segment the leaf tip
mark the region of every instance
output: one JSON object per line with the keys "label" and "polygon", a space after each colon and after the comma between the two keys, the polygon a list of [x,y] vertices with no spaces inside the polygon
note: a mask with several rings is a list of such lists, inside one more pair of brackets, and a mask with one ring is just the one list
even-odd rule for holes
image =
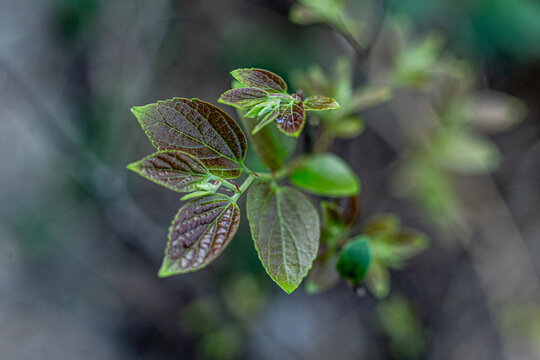
{"label": "leaf tip", "polygon": [[133,162],[135,163],[131,163],[126,166],[127,169],[138,173],[140,170],[140,163],[138,162]]}

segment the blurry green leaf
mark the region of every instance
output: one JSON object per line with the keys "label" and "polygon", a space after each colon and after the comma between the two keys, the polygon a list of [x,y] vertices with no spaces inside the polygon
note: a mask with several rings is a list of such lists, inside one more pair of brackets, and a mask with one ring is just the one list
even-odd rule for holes
{"label": "blurry green leaf", "polygon": [[354,284],[358,284],[364,279],[370,263],[370,251],[368,243],[369,237],[362,235],[354,238],[344,246],[339,255],[336,268],[340,276]]}
{"label": "blurry green leaf", "polygon": [[304,126],[306,117],[304,108],[303,104],[301,100],[296,100],[296,101],[281,105],[279,109],[279,113],[276,119],[277,124],[279,129],[284,133],[289,136],[298,137]]}
{"label": "blurry green leaf", "polygon": [[204,334],[199,343],[198,346],[199,357],[206,360],[232,360],[240,358],[242,347],[242,339],[240,329],[233,325],[228,325],[218,330]]}
{"label": "blurry green leaf", "polygon": [[350,168],[347,163],[337,156],[329,153],[306,156],[301,163],[291,171],[289,178],[290,182],[299,187],[305,190],[318,195],[337,197],[356,195],[360,190],[359,180]]}
{"label": "blurry green leaf", "polygon": [[305,6],[297,4],[293,4],[290,9],[289,16],[289,20],[293,23],[301,25],[309,25],[319,23],[321,20],[319,16],[315,12],[309,8]]}
{"label": "blurry green leaf", "polygon": [[476,127],[484,131],[495,132],[503,131],[521,122],[526,114],[526,109],[524,103],[519,99],[503,93],[493,92],[485,92],[476,95],[469,98],[467,109],[467,117],[470,123]]}
{"label": "blurry green leaf", "polygon": [[283,79],[277,75],[267,70],[252,68],[250,69],[238,69],[231,72],[232,76],[246,86],[256,88],[271,93],[285,93],[287,90],[287,86]]}
{"label": "blurry green leaf", "polygon": [[421,358],[426,348],[426,335],[420,323],[407,300],[402,297],[392,297],[391,299],[380,303],[377,307],[376,314],[380,325],[383,332],[388,336],[390,348],[393,356],[397,359],[417,359]]}
{"label": "blurry green leaf", "polygon": [[145,132],[157,149],[162,150],[178,150],[186,152],[198,158],[206,167],[210,173],[225,178],[234,178],[240,175],[243,161],[245,157],[247,145],[245,135],[235,121],[219,108],[198,99],[175,98],[140,107],[135,107],[131,110],[137,118]]}
{"label": "blurry green leaf", "polygon": [[223,286],[225,295],[226,304],[230,312],[238,319],[243,322],[248,323],[255,320],[255,317],[264,305],[266,297],[257,280],[251,273],[247,272],[246,273],[234,274],[231,276],[229,281]]}
{"label": "blurry green leaf", "polygon": [[224,319],[223,312],[221,309],[220,304],[216,302],[213,298],[206,297],[202,297],[191,302],[181,308],[180,317],[180,323],[182,327],[186,332],[199,335],[213,331],[220,327]]}
{"label": "blurry green leaf", "polygon": [[464,133],[450,133],[442,135],[434,146],[435,158],[445,169],[455,172],[465,174],[483,174],[491,172],[498,166],[500,158],[498,149],[489,141],[483,138]]}
{"label": "blurry green leaf", "polygon": [[369,218],[365,223],[362,228],[362,232],[366,234],[373,239],[389,239],[396,235],[400,228],[401,223],[399,217],[393,214],[378,214]]}
{"label": "blurry green leaf", "polygon": [[440,36],[434,34],[430,34],[417,43],[406,46],[397,54],[395,61],[394,75],[398,84],[417,86],[422,86],[428,78],[431,70],[433,66],[439,57],[442,49],[443,42]]}
{"label": "blurry green leaf", "polygon": [[374,259],[373,259],[370,264],[368,271],[365,277],[366,286],[374,295],[376,297],[380,299],[385,297],[388,295],[390,286],[390,275],[388,270],[385,265]]}
{"label": "blurry green leaf", "polygon": [[234,235],[238,227],[240,215],[238,205],[230,198],[221,194],[214,194],[193,200],[182,207],[175,217],[169,230],[169,239],[163,263],[158,276],[163,277],[199,270],[213,261],[226,247]]}
{"label": "blurry green leaf", "polygon": [[339,281],[339,275],[336,270],[337,256],[336,255],[328,256],[323,261],[319,261],[319,259],[315,262],[306,279],[304,287],[306,292],[310,294],[317,294],[328,290],[335,286]]}
{"label": "blurry green leaf", "polygon": [[247,202],[247,214],[256,249],[263,265],[270,276],[285,292],[290,293],[296,288],[307,274],[317,254],[320,234],[318,213],[309,200],[301,193],[294,189],[286,187],[279,187],[275,184],[259,180],[251,186],[248,193]]}
{"label": "blurry green leaf", "polygon": [[391,99],[393,95],[391,87],[383,86],[368,86],[355,90],[351,97],[349,102],[347,108],[353,111],[361,111],[381,104]]}
{"label": "blurry green leaf", "polygon": [[360,118],[356,116],[351,116],[346,118],[345,118],[329,123],[329,128],[332,134],[336,137],[347,139],[351,139],[356,137],[360,135],[364,131],[365,127],[364,121]]}
{"label": "blurry green leaf", "polygon": [[304,104],[305,110],[310,111],[318,111],[336,109],[340,107],[339,103],[333,99],[325,96],[318,95],[314,96],[310,96],[304,100]]}
{"label": "blurry green leaf", "polygon": [[129,169],[154,182],[175,191],[182,192],[189,192],[198,190],[197,185],[206,182],[214,177],[209,174],[203,163],[193,156],[187,153],[176,150],[159,151],[139,161],[128,165]]}
{"label": "blurry green leaf", "polygon": [[425,234],[414,229],[404,228],[397,234],[390,239],[390,243],[392,246],[392,250],[394,255],[402,259],[410,258],[416,255],[424,250],[428,245],[428,238]]}
{"label": "blurry green leaf", "polygon": [[242,110],[248,110],[264,101],[268,100],[268,93],[262,90],[255,88],[245,87],[247,88],[241,88],[229,90],[223,94],[221,96],[218,100],[219,103],[230,105]]}

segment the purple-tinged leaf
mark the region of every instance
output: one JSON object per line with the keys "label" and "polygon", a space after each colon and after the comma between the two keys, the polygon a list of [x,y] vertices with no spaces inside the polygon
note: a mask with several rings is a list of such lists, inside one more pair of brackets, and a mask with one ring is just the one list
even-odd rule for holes
{"label": "purple-tinged leaf", "polygon": [[305,112],[303,104],[301,100],[297,102],[291,103],[285,105],[281,107],[276,121],[278,128],[288,136],[298,137],[303,128],[305,124]]}
{"label": "purple-tinged leaf", "polygon": [[262,90],[252,87],[233,89],[226,92],[218,99],[218,102],[221,103],[233,106],[239,109],[247,111],[253,107],[268,99],[268,93]]}
{"label": "purple-tinged leaf", "polygon": [[304,100],[304,106],[306,111],[319,111],[335,109],[339,108],[340,104],[338,102],[331,98],[324,96],[316,95],[318,96],[310,96]]}
{"label": "purple-tinged leaf", "polygon": [[129,169],[156,183],[174,191],[181,192],[191,192],[199,189],[198,185],[207,182],[211,176],[208,172],[203,163],[192,155],[178,150],[168,150],[154,153],[137,162],[127,165]]}
{"label": "purple-tinged leaf", "polygon": [[158,276],[163,277],[199,270],[213,261],[226,247],[234,235],[238,227],[240,216],[239,208],[234,200],[222,194],[214,194],[196,199],[188,203],[181,208],[173,221],[169,230],[169,239],[163,263]]}
{"label": "purple-tinged leaf", "polygon": [[285,93],[287,90],[287,86],[283,79],[279,76],[269,71],[261,69],[252,68],[250,69],[238,69],[231,72],[232,76],[243,84],[248,87],[252,87],[260,89],[270,93]]}
{"label": "purple-tinged leaf", "polygon": [[236,122],[225,112],[213,105],[197,99],[175,98],[171,100],[162,101],[144,106],[132,108],[132,112],[138,119],[142,127],[156,148],[160,150],[180,150],[195,156],[204,164],[210,173],[225,178],[234,178],[240,175],[243,161],[245,157],[247,144],[244,134]]}

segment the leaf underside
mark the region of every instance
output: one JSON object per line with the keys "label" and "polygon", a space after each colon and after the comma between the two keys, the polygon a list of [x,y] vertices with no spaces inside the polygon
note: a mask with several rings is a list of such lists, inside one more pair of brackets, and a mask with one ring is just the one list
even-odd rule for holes
{"label": "leaf underside", "polygon": [[202,162],[190,154],[176,150],[168,150],[154,153],[137,162],[128,165],[129,169],[156,183],[174,191],[181,192],[189,192],[198,190],[197,185],[208,181],[210,175]]}
{"label": "leaf underside", "polygon": [[164,260],[158,276],[162,277],[189,272],[201,269],[213,261],[226,247],[234,235],[238,227],[240,216],[239,209],[235,201],[222,194],[212,194],[192,201],[183,206],[176,215],[169,230],[169,239]]}
{"label": "leaf underside", "polygon": [[319,228],[319,218],[317,212],[309,200],[301,193],[293,188],[285,187],[279,187],[268,182],[258,181],[249,189],[247,201],[247,214],[252,234],[259,257],[268,274],[285,292],[290,293],[296,289],[308,272],[317,254],[320,233]]}
{"label": "leaf underside", "polygon": [[270,93],[285,93],[287,90],[287,86],[283,79],[277,75],[269,71],[261,69],[252,68],[250,69],[238,69],[231,72],[232,76],[243,84],[248,87],[252,87],[260,89]]}
{"label": "leaf underside", "polygon": [[245,135],[235,121],[223,111],[215,106],[198,99],[175,98],[140,107],[134,107],[132,110],[155,147],[160,150],[180,150],[195,156],[204,164],[210,173],[225,178],[234,178],[240,176],[242,164],[245,157],[247,145]]}

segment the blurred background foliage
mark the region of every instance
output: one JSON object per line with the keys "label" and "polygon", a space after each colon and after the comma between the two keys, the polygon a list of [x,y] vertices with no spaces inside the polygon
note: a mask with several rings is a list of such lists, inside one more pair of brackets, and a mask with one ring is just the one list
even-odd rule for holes
{"label": "blurred background foliage", "polygon": [[[1,167],[0,200],[0,359],[482,359],[538,359],[540,355],[540,261],[540,147],[539,143],[540,5],[536,0],[408,1],[387,0],[192,0],[0,0]],[[221,93],[230,88],[229,70],[242,67],[264,67],[284,77],[291,89],[337,97],[343,109],[311,117],[310,129],[323,135],[312,147],[327,148],[345,158],[362,180],[360,224],[344,228],[331,220],[337,205],[322,205],[330,225],[321,250],[335,253],[344,241],[368,233],[373,237],[371,263],[364,288],[336,281],[335,264],[318,263],[303,288],[287,296],[268,280],[254,250],[245,222],[230,245],[214,265],[197,273],[166,279],[156,278],[169,221],[180,202],[173,194],[129,173],[124,166],[152,150],[128,108],[176,96],[201,98],[215,104]],[[393,241],[411,226],[430,236],[429,248],[423,240],[408,248]],[[303,136],[298,147],[307,146]]]}

